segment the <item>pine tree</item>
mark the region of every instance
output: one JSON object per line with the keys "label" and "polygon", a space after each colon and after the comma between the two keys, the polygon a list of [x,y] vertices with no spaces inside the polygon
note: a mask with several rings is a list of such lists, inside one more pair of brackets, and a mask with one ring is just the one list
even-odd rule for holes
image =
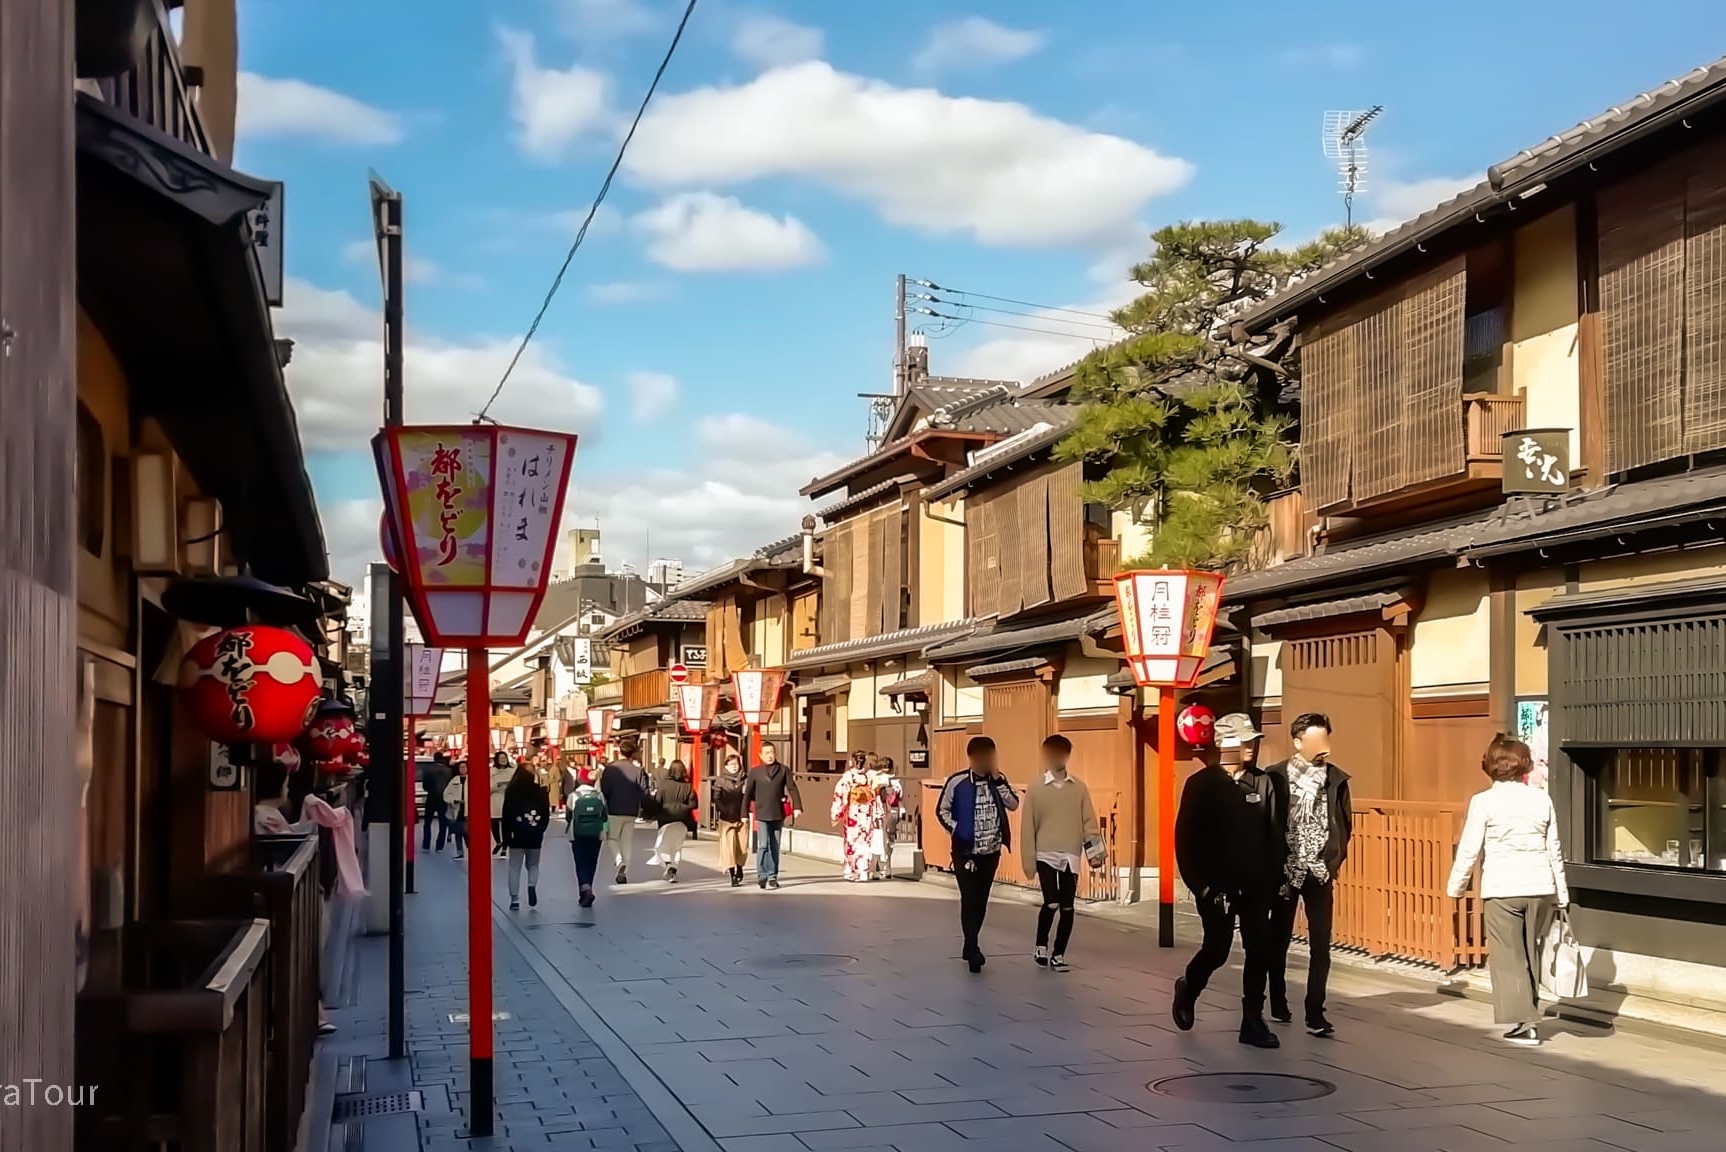
{"label": "pine tree", "polygon": [[1057,448],[1057,458],[1101,465],[1106,473],[1085,486],[1085,498],[1156,522],[1150,555],[1129,559],[1132,564],[1236,570],[1250,563],[1256,537],[1267,521],[1264,496],[1291,483],[1297,464],[1292,438],[1298,381],[1286,362],[1294,341],[1292,325],[1281,325],[1251,341],[1229,327],[1229,319],[1303,276],[1363,245],[1370,238],[1363,228],[1336,229],[1292,250],[1269,246],[1281,228],[1277,224],[1240,220],[1179,223],[1153,233],[1154,254],[1129,273],[1147,291],[1112,316],[1131,335],[1083,360],[1076,371],[1073,395],[1084,407],[1073,431]]}

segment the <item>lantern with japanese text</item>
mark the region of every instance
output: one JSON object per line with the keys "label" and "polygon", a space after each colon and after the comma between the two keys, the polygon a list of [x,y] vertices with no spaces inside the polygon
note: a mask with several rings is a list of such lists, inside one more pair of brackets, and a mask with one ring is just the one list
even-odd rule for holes
{"label": "lantern with japanese text", "polygon": [[178,685],[191,720],[203,734],[223,744],[282,743],[297,739],[314,717],[323,691],[317,659],[308,642],[289,630],[258,625],[246,625],[209,635],[192,648],[180,666]]}
{"label": "lantern with japanese text", "polygon": [[1159,879],[1159,946],[1175,946],[1175,873],[1174,840],[1176,739],[1188,739],[1189,746],[1208,746],[1214,729],[1214,715],[1209,716],[1209,731],[1197,715],[1199,708],[1189,709],[1190,740],[1177,729],[1177,690],[1194,687],[1203,668],[1220,607],[1223,576],[1213,572],[1174,570],[1136,570],[1116,574],[1114,584],[1125,657],[1138,688],[1157,688],[1157,847]]}
{"label": "lantern with japanese text", "polygon": [[1216,713],[1204,705],[1190,705],[1180,711],[1176,720],[1177,735],[1181,741],[1193,748],[1208,748],[1215,742]]}
{"label": "lantern with japanese text", "polygon": [[718,686],[713,684],[685,684],[674,686],[674,694],[683,733],[690,736],[698,736],[708,729],[717,713],[719,693]]}
{"label": "lantern with japanese text", "polygon": [[408,601],[427,641],[438,646],[470,648],[515,646],[524,642],[544,592],[576,444],[575,435],[484,424],[385,428],[372,440],[389,523],[400,549]]}
{"label": "lantern with japanese text", "polygon": [[526,726],[518,725],[512,728],[512,745],[519,757],[527,752],[526,740]]}
{"label": "lantern with japanese text", "polygon": [[315,760],[327,763],[342,763],[355,749],[355,740],[358,734],[352,709],[335,702],[330,702],[321,707],[307,732],[308,743]]}
{"label": "lantern with japanese text", "polygon": [[416,643],[407,643],[404,647],[404,671],[403,704],[404,715],[410,717],[423,717],[431,714],[436,698],[443,657],[443,649]]}
{"label": "lantern with japanese text", "polygon": [[615,713],[606,709],[589,708],[586,713],[586,724],[590,741],[595,745],[601,745],[609,740]]}
{"label": "lantern with japanese text", "polygon": [[737,709],[745,725],[753,729],[759,729],[770,723],[778,707],[778,702],[786,676],[785,670],[780,669],[747,668],[734,671],[732,678]]}

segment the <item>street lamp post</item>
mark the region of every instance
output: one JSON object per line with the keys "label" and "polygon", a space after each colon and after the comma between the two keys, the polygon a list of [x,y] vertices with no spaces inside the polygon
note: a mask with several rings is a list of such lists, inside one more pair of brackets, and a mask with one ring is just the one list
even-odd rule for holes
{"label": "street lamp post", "polygon": [[615,713],[606,709],[590,708],[586,711],[586,722],[589,738],[589,754],[592,768],[596,769],[602,765],[605,746],[609,740]]}
{"label": "street lamp post", "polygon": [[777,709],[786,674],[783,669],[746,668],[733,672],[733,687],[738,711],[744,724],[751,733],[752,765],[760,762],[763,729],[768,725]]}
{"label": "street lamp post", "polygon": [[[471,798],[477,772],[482,798],[486,793],[485,763],[474,761],[492,742],[488,649],[523,644],[543,596],[576,444],[574,434],[477,424],[440,426],[386,427],[373,440],[374,456],[411,607],[423,633],[431,644],[466,649]],[[470,819],[468,891],[471,1136],[491,1135],[494,1124],[490,822]]]}
{"label": "street lamp post", "polygon": [[[1158,765],[1157,776],[1159,915],[1159,946],[1174,947],[1175,862],[1174,858],[1176,705],[1178,691],[1195,685],[1211,643],[1224,578],[1218,573],[1175,570],[1140,570],[1120,573],[1113,578],[1127,661],[1138,688],[1158,688]],[[1143,709],[1135,708],[1137,720]]]}
{"label": "street lamp post", "polygon": [[718,685],[712,684],[695,684],[686,683],[673,686],[683,735],[688,737],[692,746],[691,763],[695,762],[694,750],[699,748],[701,739],[717,714],[719,693]]}

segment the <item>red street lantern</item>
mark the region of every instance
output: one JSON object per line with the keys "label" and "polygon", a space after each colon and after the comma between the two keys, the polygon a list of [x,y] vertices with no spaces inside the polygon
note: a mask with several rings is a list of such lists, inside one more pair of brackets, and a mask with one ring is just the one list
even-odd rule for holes
{"label": "red street lantern", "polygon": [[354,742],[357,732],[353,715],[345,710],[328,709],[318,716],[307,731],[308,743],[313,756],[320,762],[341,762],[354,751]]}
{"label": "red street lantern", "polygon": [[1195,686],[1207,655],[1221,600],[1223,577],[1219,573],[1177,570],[1140,570],[1120,573],[1113,578],[1126,658],[1138,687],[1158,689],[1158,771],[1157,786],[1159,905],[1159,946],[1174,947],[1175,859],[1174,855],[1176,708],[1176,690]]}
{"label": "red street lantern", "polygon": [[404,651],[404,681],[403,696],[404,716],[416,718],[429,715],[435,703],[444,649],[417,643],[406,643]]}
{"label": "red street lantern", "polygon": [[281,628],[247,625],[216,633],[195,644],[180,666],[178,687],[194,725],[210,739],[227,744],[290,742],[299,736],[313,719],[322,693],[319,666],[310,644],[295,634]]}
{"label": "red street lantern", "polygon": [[564,717],[547,716],[544,721],[547,745],[551,750],[561,750],[567,731],[567,721]]}
{"label": "red street lantern", "polygon": [[718,709],[719,688],[715,684],[690,684],[686,683],[674,686],[674,695],[683,732],[692,737],[700,736],[710,727]]}
{"label": "red street lantern", "polygon": [[1211,709],[1203,705],[1190,705],[1180,711],[1176,721],[1177,733],[1181,741],[1194,748],[1210,747],[1214,742],[1216,717]]}
{"label": "red street lantern", "polygon": [[732,678],[737,708],[745,725],[751,728],[758,729],[767,725],[777,710],[779,698],[787,674],[781,669],[750,668],[734,671]]}

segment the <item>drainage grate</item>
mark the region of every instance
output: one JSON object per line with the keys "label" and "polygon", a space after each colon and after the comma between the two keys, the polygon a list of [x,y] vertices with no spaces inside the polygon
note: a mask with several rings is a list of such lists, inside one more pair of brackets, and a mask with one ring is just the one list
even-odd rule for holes
{"label": "drainage grate", "polygon": [[1336,1091],[1335,1085],[1315,1078],[1285,1074],[1235,1073],[1211,1073],[1169,1077],[1148,1084],[1149,1091],[1173,1098],[1203,1103],[1278,1103],[1310,1100],[1330,1095]]}
{"label": "drainage grate", "polygon": [[858,963],[855,956],[824,954],[793,954],[781,956],[768,956],[742,959],[734,962],[734,967],[765,971],[844,967]]}
{"label": "drainage grate", "polygon": [[[466,1012],[448,1013],[448,1020],[452,1023],[468,1023],[470,1019],[470,1013]],[[505,1021],[513,1019],[511,1013],[504,1011],[497,1011],[492,1013],[492,1021]]]}
{"label": "drainage grate", "polygon": [[333,1104],[332,1123],[350,1123],[381,1116],[415,1113],[424,1111],[424,1096],[418,1090],[402,1093],[338,1097]]}

